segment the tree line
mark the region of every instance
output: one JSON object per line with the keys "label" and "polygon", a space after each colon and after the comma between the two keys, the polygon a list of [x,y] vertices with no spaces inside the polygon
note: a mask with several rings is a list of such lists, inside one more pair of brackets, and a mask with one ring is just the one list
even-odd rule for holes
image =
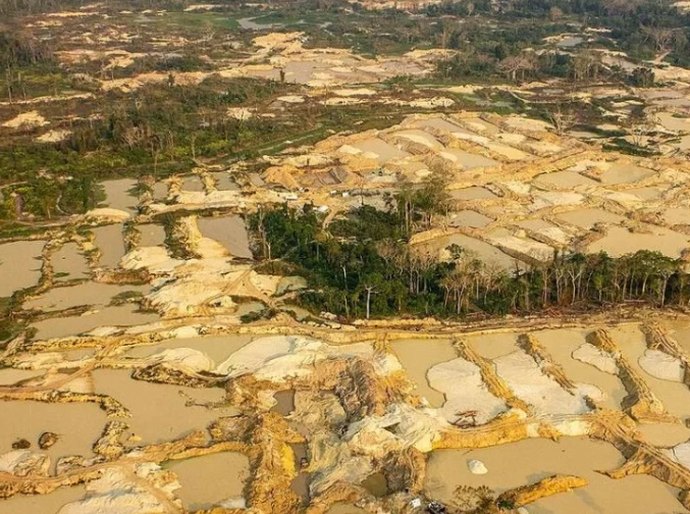
{"label": "tree line", "polygon": [[[552,309],[590,309],[633,302],[639,302],[661,307],[687,305],[690,299],[689,278],[683,259],[672,259],[657,252],[645,250],[617,258],[605,254],[555,253],[550,261],[539,264],[522,263],[513,269],[506,269],[484,261],[467,249],[454,245],[447,248],[451,258],[445,261],[439,259],[437,251],[409,245],[410,213],[396,208],[411,200],[398,196],[389,210],[378,210],[364,205],[327,227],[323,226],[324,216],[310,206],[297,210],[282,206],[250,215],[249,222],[258,256],[266,260],[269,271],[279,263],[290,266],[289,272],[303,274],[311,287],[299,297],[301,304],[315,312],[326,311],[348,318],[361,318],[395,316],[423,316],[456,317],[475,313],[496,314],[526,314]],[[414,223],[427,209],[438,211],[435,206],[425,207],[422,199],[412,194]]]}

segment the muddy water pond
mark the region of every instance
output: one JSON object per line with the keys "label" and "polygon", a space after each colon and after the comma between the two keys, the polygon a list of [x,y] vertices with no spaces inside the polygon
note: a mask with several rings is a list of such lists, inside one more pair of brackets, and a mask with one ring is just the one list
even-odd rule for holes
{"label": "muddy water pond", "polygon": [[103,226],[92,229],[94,236],[94,244],[98,249],[100,253],[99,265],[105,267],[116,267],[125,253],[124,241],[122,232],[123,228],[121,224]]}
{"label": "muddy water pond", "polygon": [[[431,453],[428,463],[425,490],[430,497],[453,505],[455,489],[461,485],[475,487],[486,486],[498,492],[532,483],[554,474],[573,474],[584,478],[589,482],[586,487],[551,497],[527,506],[529,513],[579,514],[587,512],[643,514],[682,512],[682,506],[675,497],[675,490],[650,476],[642,475],[613,480],[595,470],[613,470],[624,462],[622,455],[611,445],[583,437],[564,437],[558,442],[545,439],[530,439],[498,446],[473,450],[437,450]],[[474,459],[483,462],[489,471],[484,475],[473,475],[468,468],[468,462]]]}
{"label": "muddy water pond", "polygon": [[83,279],[89,277],[89,268],[88,263],[84,255],[80,252],[77,243],[67,243],[51,256],[51,263],[56,280],[64,280]]}
{"label": "muddy water pond", "polygon": [[233,179],[230,173],[226,172],[215,172],[210,174],[213,178],[215,182],[216,189],[220,191],[224,191],[239,190],[239,186],[237,184]]}
{"label": "muddy water pond", "polygon": [[669,321],[664,324],[665,328],[669,331],[670,336],[674,339],[685,353],[686,357],[690,357],[690,321],[682,320],[677,321]]}
{"label": "muddy water pond", "polygon": [[390,160],[399,159],[409,156],[410,154],[394,146],[379,138],[370,138],[358,142],[352,145],[366,155],[378,160],[380,163],[384,163]]}
{"label": "muddy water pond", "polygon": [[429,384],[427,376],[428,370],[437,364],[455,359],[458,355],[449,340],[411,340],[395,341],[391,343],[392,349],[409,377],[416,387],[416,393],[428,400],[430,406],[437,408],[441,407],[445,401],[445,396],[440,392],[432,388]]}
{"label": "muddy water pond", "polygon": [[45,319],[32,324],[31,326],[37,329],[36,337],[40,339],[56,338],[85,333],[99,327],[111,326],[118,327],[126,327],[151,323],[158,320],[159,316],[155,313],[143,312],[138,311],[137,305],[127,304],[119,306],[106,307],[93,312],[89,312],[79,316],[58,317]]}
{"label": "muddy water pond", "polygon": [[252,254],[249,248],[249,244],[248,235],[245,224],[241,217],[237,216],[226,216],[224,217],[210,217],[198,219],[198,226],[203,236],[213,239],[223,244],[233,256],[241,258],[252,258]]}
{"label": "muddy water pond", "polygon": [[510,332],[498,332],[471,336],[466,338],[467,342],[476,353],[482,357],[492,360],[511,353],[518,349],[516,345],[518,333]]}
{"label": "muddy water pond", "polygon": [[570,514],[590,512],[611,513],[619,512],[627,514],[666,514],[687,512],[676,498],[677,491],[655,478],[648,475],[636,475],[617,480],[613,480],[606,478],[593,482],[581,490],[576,490],[570,493],[556,495],[538,501],[528,507],[530,514]]}
{"label": "muddy water pond", "polygon": [[638,430],[645,441],[655,446],[664,447],[672,447],[690,440],[690,428],[678,423],[657,423],[647,424],[638,424]]}
{"label": "muddy water pond", "polygon": [[8,499],[0,500],[0,514],[59,514],[62,507],[68,504],[76,501],[82,498],[86,492],[84,486],[75,486],[73,487],[62,487],[48,494],[42,495],[16,495]]}
{"label": "muddy water pond", "polygon": [[302,461],[307,459],[307,443],[297,443],[291,445],[294,456],[295,468],[297,471],[297,475],[293,480],[291,484],[291,488],[301,499],[304,506],[308,503],[310,496],[309,489],[310,473],[302,470]]}
{"label": "muddy water pond", "polygon": [[13,385],[20,381],[39,376],[43,374],[43,371],[39,370],[29,370],[9,368],[2,368],[0,371],[0,385],[4,386],[7,385]]}
{"label": "muddy water pond", "polygon": [[223,362],[232,354],[239,350],[251,341],[252,337],[248,335],[224,335],[220,336],[215,336],[169,339],[150,346],[137,346],[128,351],[127,357],[143,358],[160,352],[167,349],[185,348],[189,348],[197,350],[205,354],[217,364]]}
{"label": "muddy water pond", "polygon": [[132,213],[136,213],[136,207],[138,203],[138,199],[132,192],[137,184],[136,180],[130,179],[118,179],[105,181],[101,183],[105,193],[105,199],[102,203],[103,206],[121,210]]}
{"label": "muddy water pond", "polygon": [[454,227],[459,227],[482,228],[495,220],[473,210],[462,210],[452,215],[450,225]]}
{"label": "muddy water pond", "polygon": [[600,178],[601,178],[602,183],[609,185],[637,182],[654,174],[655,172],[649,169],[630,164],[622,163],[616,163],[602,173]]}
{"label": "muddy water pond", "polygon": [[132,432],[143,444],[159,443],[180,437],[194,430],[203,430],[213,421],[219,417],[235,414],[234,408],[211,409],[203,404],[224,401],[225,391],[220,388],[207,388],[203,389],[152,383],[131,379],[129,370],[120,370],[98,369],[92,373],[96,393],[108,395],[120,401],[131,411],[132,417],[126,419]]}
{"label": "muddy water pond", "polygon": [[617,257],[642,250],[658,251],[670,258],[678,258],[681,254],[690,244],[690,238],[683,234],[662,227],[647,225],[643,232],[630,232],[627,228],[617,226],[609,227],[606,235],[588,246],[587,251],[591,253],[606,252],[612,257]]}
{"label": "muddy water pond", "polygon": [[295,390],[282,390],[284,391],[279,391],[274,394],[274,398],[276,402],[275,406],[271,410],[283,416],[289,416],[295,409]]}
{"label": "muddy water pond", "polygon": [[199,176],[195,175],[190,175],[184,177],[182,181],[182,185],[181,189],[184,191],[199,192],[203,192],[204,188],[203,184]]}
{"label": "muddy water pond", "polygon": [[557,189],[569,189],[577,187],[584,187],[597,185],[597,182],[576,172],[564,170],[540,175],[535,178],[534,183],[538,184],[551,186]]}
{"label": "muddy water pond", "polygon": [[364,480],[361,484],[370,494],[377,498],[385,496],[390,493],[385,475],[382,473],[378,472],[372,474]]}
{"label": "muddy water pond", "polygon": [[136,227],[140,235],[139,238],[138,246],[142,247],[153,246],[160,246],[164,245],[166,235],[164,227],[161,225],[151,223],[149,224],[141,224]]}
{"label": "muddy water pond", "polygon": [[595,226],[597,223],[614,224],[620,223],[624,219],[622,216],[597,208],[587,208],[583,209],[578,209],[555,216],[560,220],[588,230]]}
{"label": "muddy water pond", "polygon": [[487,188],[476,186],[450,191],[451,199],[463,201],[496,199],[498,197]]}
{"label": "muddy water pond", "polygon": [[363,509],[351,504],[341,503],[339,502],[334,504],[327,510],[325,514],[367,514],[367,511],[363,510]]}
{"label": "muddy water pond", "polygon": [[240,508],[244,506],[243,490],[249,475],[249,460],[245,455],[235,452],[223,452],[191,458],[181,461],[172,461],[166,467],[176,474],[181,487],[175,492],[187,510],[209,509],[215,506],[225,505]]}
{"label": "muddy water pond", "polygon": [[516,260],[492,245],[478,239],[461,234],[455,234],[448,236],[439,237],[423,245],[429,248],[441,252],[451,246],[456,245],[487,263],[491,263],[504,269],[511,270],[515,269]]}
{"label": "muddy water pond", "polygon": [[644,334],[634,325],[622,325],[609,330],[610,336],[616,343],[623,357],[635,368],[670,414],[684,420],[690,417],[690,391],[685,384],[659,379],[650,375],[641,368],[639,360],[647,349]]}
{"label": "muddy water pond", "polygon": [[90,305],[101,306],[109,304],[113,298],[122,293],[133,292],[146,294],[150,288],[148,285],[125,285],[85,282],[77,285],[65,287],[56,287],[37,297],[26,301],[24,305],[25,309],[34,309],[44,311],[61,310],[84,305]]}
{"label": "muddy water pond", "polygon": [[602,391],[605,395],[602,401],[603,405],[614,410],[621,410],[620,403],[627,393],[622,383],[618,377],[602,371],[592,365],[577,360],[572,357],[573,352],[586,342],[586,331],[571,329],[557,329],[534,332],[533,335],[550,355],[554,363],[562,368],[568,378],[577,383],[592,384]]}
{"label": "muddy water pond", "polygon": [[465,170],[472,170],[482,168],[486,168],[494,166],[498,164],[498,162],[487,157],[457,149],[445,149],[438,155]]}
{"label": "muddy water pond", "polygon": [[168,194],[168,190],[169,188],[166,182],[161,181],[155,183],[152,188],[152,195],[154,200],[158,201],[162,201],[166,199]]}
{"label": "muddy water pond", "polygon": [[[95,403],[53,403],[30,401],[2,401],[0,404],[3,420],[0,424],[0,454],[12,450],[12,443],[21,438],[28,440],[31,444],[30,451],[43,451],[50,456],[54,464],[59,457],[74,455],[90,456],[92,452],[92,445],[99,438],[106,423],[106,414]],[[38,450],[38,440],[41,434],[46,431],[53,432],[59,436],[58,441],[46,450]]]}
{"label": "muddy water pond", "polygon": [[45,245],[45,241],[18,241],[0,245],[0,297],[9,297],[16,291],[36,285],[40,278],[42,265],[41,253]]}
{"label": "muddy water pond", "polygon": [[670,208],[666,210],[663,214],[664,222],[670,225],[681,224],[685,225],[690,224],[690,208],[686,207],[678,207],[676,208]]}

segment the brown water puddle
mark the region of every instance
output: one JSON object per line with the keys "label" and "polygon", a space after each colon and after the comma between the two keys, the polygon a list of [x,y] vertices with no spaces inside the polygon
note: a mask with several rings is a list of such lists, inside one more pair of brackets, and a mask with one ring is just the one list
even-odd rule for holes
{"label": "brown water puddle", "polygon": [[495,220],[475,211],[469,210],[462,210],[452,215],[451,218],[450,225],[454,227],[463,227],[480,228],[484,227]]}
{"label": "brown water puddle", "polygon": [[644,334],[634,325],[622,325],[608,330],[613,340],[617,345],[621,353],[643,378],[657,397],[663,404],[671,415],[678,417],[682,420],[690,417],[690,391],[685,384],[658,379],[645,372],[639,364],[638,359],[643,355],[647,348]]}
{"label": "brown water puddle", "polygon": [[690,358],[690,321],[683,320],[679,321],[668,321],[663,324],[670,332],[671,337],[673,337],[684,352],[686,357]]}
{"label": "brown water puddle", "polygon": [[45,241],[17,241],[0,245],[0,297],[9,297],[16,291],[33,286],[38,283],[41,276],[41,270],[42,266],[41,253],[45,245]]}
{"label": "brown water puddle", "polygon": [[187,510],[209,509],[231,501],[234,506],[244,505],[243,490],[249,475],[249,460],[245,455],[234,452],[222,452],[169,463],[166,467],[175,473],[181,486],[175,493]]}
{"label": "brown water puddle", "polygon": [[511,353],[518,349],[516,345],[518,333],[510,332],[498,332],[494,333],[484,334],[470,336],[465,338],[475,352],[484,358],[492,360]]}
{"label": "brown water puddle", "polygon": [[476,154],[457,149],[447,149],[443,152],[450,154],[461,167],[465,170],[473,170],[481,168],[487,168],[498,165],[500,163],[493,159]]}
{"label": "brown water puddle", "polygon": [[25,380],[29,378],[40,376],[44,372],[37,370],[29,370],[9,368],[2,368],[0,371],[0,385],[13,385],[20,381]]}
{"label": "brown water puddle", "polygon": [[159,320],[159,316],[155,313],[139,312],[136,305],[128,304],[124,305],[102,308],[96,312],[86,313],[80,316],[61,317],[44,319],[30,325],[37,329],[36,339],[46,339],[63,337],[85,333],[99,327],[111,326],[124,327],[147,324]]}
{"label": "brown water puddle", "polygon": [[690,208],[686,207],[676,207],[667,209],[663,213],[663,218],[665,223],[669,225],[684,224],[690,224]]}
{"label": "brown water puddle", "polygon": [[661,198],[664,192],[671,187],[662,188],[657,186],[649,186],[643,187],[630,189],[626,189],[625,193],[634,195],[643,200],[657,200]]}
{"label": "brown water puddle", "polygon": [[350,504],[342,503],[339,502],[332,505],[326,512],[326,514],[367,514],[367,511],[355,506]]}
{"label": "brown water puddle", "polygon": [[205,354],[217,364],[223,362],[231,355],[252,341],[252,336],[246,335],[224,335],[222,336],[213,336],[172,339],[164,340],[154,345],[148,346],[140,346],[134,347],[126,353],[128,357],[143,358],[160,352],[167,349],[185,348],[189,348],[197,350]]}
{"label": "brown water puddle", "polygon": [[232,177],[229,172],[215,172],[210,174],[215,181],[216,189],[220,191],[226,191],[239,190],[239,187]]}
{"label": "brown water puddle", "polygon": [[157,182],[153,185],[152,190],[152,196],[155,201],[162,201],[166,199],[168,194],[168,183],[160,181],[162,182]]}
{"label": "brown water puddle", "polygon": [[295,390],[282,390],[284,391],[279,391],[274,394],[274,398],[277,403],[271,410],[283,416],[289,416],[295,409]]}
{"label": "brown water puddle", "polygon": [[357,142],[351,145],[362,152],[370,155],[380,163],[384,163],[391,160],[397,159],[401,159],[410,155],[408,152],[403,151],[379,138],[374,137]]}
{"label": "brown water puddle", "polygon": [[195,175],[190,175],[183,178],[181,190],[185,191],[198,192],[203,192],[204,190],[203,184],[199,176]]}
{"label": "brown water puddle", "polygon": [[678,423],[657,423],[649,424],[644,423],[638,424],[637,428],[645,441],[655,446],[664,447],[672,447],[684,442],[690,440],[690,428]]}
{"label": "brown water puddle", "polygon": [[556,216],[558,219],[576,226],[589,230],[595,225],[599,223],[612,224],[620,223],[624,219],[622,216],[597,208],[584,208],[563,213]]}
{"label": "brown water puddle", "polygon": [[195,403],[220,402],[225,399],[225,391],[219,388],[200,389],[173,385],[151,383],[132,379],[129,370],[98,369],[92,373],[96,393],[106,394],[120,401],[131,411],[132,417],[124,419],[130,426],[131,432],[141,438],[141,442],[145,444],[165,442],[182,436],[193,430],[204,430],[213,421],[219,417],[237,413],[231,408],[211,409],[202,405],[185,405],[190,400]]}
{"label": "brown water puddle", "polygon": [[230,253],[233,256],[241,258],[253,258],[249,246],[248,235],[244,221],[240,216],[226,216],[224,217],[210,217],[198,219],[198,227],[204,237],[213,239],[221,243]]}
{"label": "brown water puddle", "polygon": [[51,263],[54,275],[59,280],[68,280],[88,278],[90,274],[87,260],[82,253],[80,253],[77,243],[67,243],[51,256]]}
{"label": "brown water puddle", "polygon": [[[31,444],[29,450],[46,452],[54,464],[59,457],[74,455],[92,456],[92,446],[100,436],[106,423],[106,414],[94,403],[53,403],[30,401],[1,401],[0,406],[3,421],[0,425],[0,454],[12,450],[12,443],[21,438],[28,440]],[[48,431],[59,435],[58,441],[47,450],[39,450],[38,441],[41,434]]]}
{"label": "brown water puddle", "polygon": [[138,199],[129,192],[137,185],[137,181],[132,179],[118,179],[105,181],[101,183],[105,193],[105,199],[102,203],[103,206],[121,210],[132,213],[136,213],[136,207],[138,203]]}
{"label": "brown water puddle", "polygon": [[589,245],[587,249],[589,253],[607,252],[611,257],[617,257],[643,250],[649,250],[658,251],[670,258],[678,258],[681,254],[690,244],[690,238],[683,234],[659,226],[645,225],[645,232],[630,232],[627,228],[615,226],[609,227],[605,236]]}
{"label": "brown water puddle", "polygon": [[585,343],[586,331],[571,329],[558,329],[554,330],[547,330],[531,333],[552,357],[554,363],[560,365],[565,372],[566,376],[574,382],[594,385],[606,394],[602,405],[615,410],[621,410],[620,403],[627,393],[622,383],[618,377],[604,372],[591,365],[572,358],[572,353]]}
{"label": "brown water puddle", "polygon": [[494,199],[499,198],[489,190],[483,187],[476,186],[472,186],[467,188],[455,190],[450,191],[450,195],[452,199],[457,200],[477,200]]}
{"label": "brown water puddle", "polygon": [[383,473],[378,472],[372,474],[364,480],[361,484],[371,495],[378,498],[386,496],[390,493],[388,486],[387,479]]}
{"label": "brown water puddle", "polygon": [[0,514],[59,514],[62,507],[68,504],[76,501],[82,498],[86,493],[84,485],[70,487],[62,487],[48,494],[42,495],[16,495],[8,499],[4,499],[0,500]]}
{"label": "brown water puddle", "polygon": [[125,285],[85,282],[73,286],[63,287],[56,287],[37,297],[26,301],[23,306],[27,309],[35,309],[43,311],[61,310],[84,305],[95,306],[101,306],[109,304],[114,297],[120,294],[131,291],[146,294],[151,288],[147,285]]}
{"label": "brown water puddle", "polygon": [[603,172],[600,176],[602,183],[609,185],[637,182],[656,173],[652,170],[631,164],[623,163],[618,163],[613,165],[608,169]]}
{"label": "brown water puddle", "polygon": [[163,246],[165,241],[165,228],[161,225],[151,223],[149,224],[145,224],[137,225],[136,228],[140,235],[138,246],[140,247],[155,246]]}
{"label": "brown water puddle", "polygon": [[291,490],[300,497],[303,505],[308,504],[310,497],[309,489],[310,477],[310,473],[302,470],[302,462],[307,460],[307,443],[297,443],[291,445],[294,454],[295,468],[297,471],[297,475],[293,480],[291,484]]}
{"label": "brown water puddle", "polygon": [[124,241],[122,232],[123,228],[121,224],[103,226],[92,229],[94,236],[94,245],[100,250],[100,257],[99,262],[100,266],[112,268],[117,267],[121,259],[125,253]]}
{"label": "brown water puddle", "polygon": [[[454,490],[460,485],[475,487],[486,486],[498,492],[534,482],[554,474],[573,474],[584,478],[589,482],[586,487],[544,499],[526,507],[530,513],[580,514],[588,512],[639,514],[652,514],[684,511],[675,496],[676,490],[649,476],[641,475],[614,480],[596,471],[614,469],[623,463],[624,459],[614,447],[604,442],[591,440],[585,437],[564,437],[558,442],[545,439],[529,439],[514,443],[474,450],[439,450],[432,452],[428,463],[425,491],[433,498],[452,505]],[[473,475],[468,468],[468,461],[476,459],[484,463],[489,472],[484,475]]]}
{"label": "brown water puddle", "polygon": [[457,354],[449,340],[418,340],[411,339],[391,342],[392,349],[409,377],[415,385],[417,394],[427,399],[431,407],[440,408],[445,402],[445,396],[440,392],[432,388],[429,384],[427,377],[428,370],[437,364],[455,359]]}

